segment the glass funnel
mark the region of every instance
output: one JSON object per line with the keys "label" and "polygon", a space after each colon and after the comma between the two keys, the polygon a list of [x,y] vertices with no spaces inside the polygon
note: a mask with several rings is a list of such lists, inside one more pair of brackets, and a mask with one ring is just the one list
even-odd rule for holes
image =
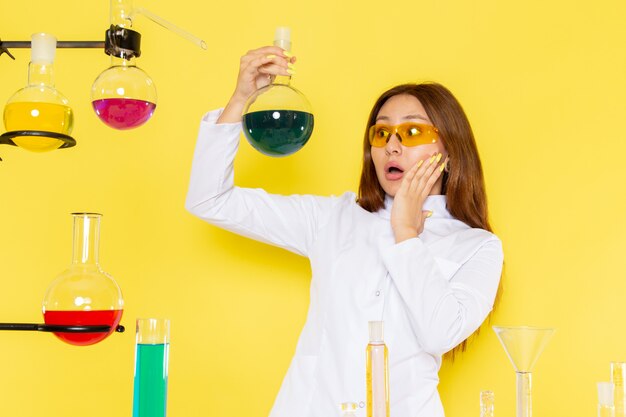
{"label": "glass funnel", "polygon": [[120,321],[123,311],[123,300],[121,291],[114,279],[100,268],[98,257],[99,234],[101,214],[95,213],[72,213],[74,221],[73,254],[71,265],[56,278],[48,288],[44,298],[42,307],[45,323],[52,325],[110,325],[110,332],[67,333],[61,332],[54,333],[58,338],[68,343],[81,346],[94,344],[102,340],[115,331]]}
{"label": "glass funnel", "polygon": [[517,396],[517,417],[532,417],[532,397],[531,382],[532,370],[536,362],[555,331],[555,328],[543,328],[523,326],[515,327],[492,326],[500,341],[516,372]]}
{"label": "glass funnel", "polygon": [[[314,118],[311,105],[305,96],[291,85],[291,76],[276,76],[270,84],[257,90],[247,101],[243,114],[243,133],[250,144],[257,150],[265,155],[278,157],[290,155],[301,149],[308,141],[313,131],[314,125]],[[290,32],[288,28],[277,28],[274,45],[282,48],[287,51],[291,51]]]}
{"label": "glass funnel", "polygon": [[31,36],[31,60],[29,64],[28,81],[27,86],[19,90],[7,101],[4,111],[4,124],[7,131],[3,136],[7,142],[28,150],[36,152],[44,152],[75,145],[75,141],[68,135],[72,132],[74,116],[68,100],[55,88],[53,67],[56,49],[56,38],[52,35],[44,33],[36,33]]}

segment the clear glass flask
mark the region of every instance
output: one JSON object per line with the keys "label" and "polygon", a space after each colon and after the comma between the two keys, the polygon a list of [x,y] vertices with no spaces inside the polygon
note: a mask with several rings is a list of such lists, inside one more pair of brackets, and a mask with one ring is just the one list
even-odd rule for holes
{"label": "clear glass flask", "polygon": [[138,319],[136,327],[135,367],[134,376],[133,417],[165,417],[167,406],[168,371],[169,359],[170,335],[170,321],[166,319],[147,318],[149,319]]}
{"label": "clear glass flask", "polygon": [[367,417],[389,417],[389,388],[388,365],[388,350],[383,338],[383,321],[369,321],[369,342],[366,349],[366,385],[367,407]]}
{"label": "clear glass flask", "polygon": [[71,265],[56,278],[47,289],[42,306],[45,323],[55,325],[107,325],[111,327],[110,332],[88,332],[76,333],[60,332],[54,333],[58,338],[70,344],[82,346],[90,345],[101,341],[116,330],[123,313],[123,300],[121,291],[118,285],[112,277],[101,269],[99,262],[99,239],[100,223],[102,215],[97,213],[72,213],[74,223],[73,252]]}
{"label": "clear glass flask", "polygon": [[614,385],[614,395],[615,417],[626,417],[626,387],[625,383],[626,377],[626,362],[614,362],[616,361],[610,363],[611,369],[611,381]]}
{"label": "clear glass flask", "polygon": [[93,109],[100,120],[108,126],[120,130],[127,130],[141,126],[151,118],[156,108],[157,100],[156,88],[153,81],[146,72],[136,66],[136,60],[141,54],[140,48],[141,36],[138,32],[131,30],[133,7],[131,0],[111,0],[110,29],[106,31],[105,52],[111,56],[111,65],[96,78],[92,87],[91,95]]}
{"label": "clear glass flask", "polygon": [[480,392],[480,417],[494,417],[494,395],[493,391],[486,390]]}
{"label": "clear glass flask", "polygon": [[[291,76],[275,76],[270,84],[257,90],[247,101],[243,114],[243,133],[250,144],[258,151],[266,155],[278,157],[290,155],[301,149],[309,140],[314,128],[314,118],[311,106],[306,97],[298,90],[291,86]],[[287,51],[291,51],[291,43],[290,32],[288,28],[280,27],[276,30],[274,45],[282,48]]]}
{"label": "clear glass flask", "polygon": [[11,133],[10,138],[15,145],[27,150],[37,152],[45,152],[75,144],[74,140],[69,136],[73,129],[74,115],[67,98],[60,93],[55,87],[54,78],[54,62],[56,50],[56,39],[53,35],[44,33],[36,33],[31,36],[31,60],[28,68],[28,82],[27,86],[19,90],[7,101],[4,111],[3,119],[7,134]]}
{"label": "clear glass flask", "polygon": [[524,326],[509,327],[501,326],[492,326],[514,368],[516,373],[516,379],[517,393],[516,400],[517,406],[516,417],[532,417],[532,371],[536,362],[555,331],[555,328],[544,328]]}
{"label": "clear glass flask", "polygon": [[613,383],[609,382],[597,382],[598,396],[598,407],[597,409],[598,417],[615,417],[614,396],[614,387]]}

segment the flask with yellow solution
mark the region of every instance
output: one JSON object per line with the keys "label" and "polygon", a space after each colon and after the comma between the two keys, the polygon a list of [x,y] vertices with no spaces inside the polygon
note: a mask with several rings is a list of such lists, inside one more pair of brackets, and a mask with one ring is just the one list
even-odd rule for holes
{"label": "flask with yellow solution", "polygon": [[4,110],[4,124],[7,132],[4,136],[8,135],[13,143],[22,148],[36,152],[45,152],[68,146],[68,139],[75,143],[69,136],[73,127],[73,113],[68,101],[54,86],[54,75],[53,66],[56,48],[56,38],[50,34],[38,33],[31,36],[31,61],[29,65],[28,82],[27,86],[16,92],[8,101]]}

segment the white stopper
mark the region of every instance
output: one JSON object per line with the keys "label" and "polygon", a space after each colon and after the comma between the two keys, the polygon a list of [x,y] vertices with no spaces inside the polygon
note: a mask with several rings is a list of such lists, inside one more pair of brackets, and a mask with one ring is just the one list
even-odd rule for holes
{"label": "white stopper", "polygon": [[55,56],[57,39],[54,35],[43,33],[36,33],[31,36],[31,62],[44,63],[53,63]]}
{"label": "white stopper", "polygon": [[369,336],[370,342],[383,342],[383,321],[369,321]]}
{"label": "white stopper", "polygon": [[291,51],[291,32],[289,27],[277,27],[275,33],[274,41],[274,45],[282,48],[287,51]]}
{"label": "white stopper", "polygon": [[599,405],[612,407],[614,404],[614,384],[610,382],[597,382],[598,394],[598,399]]}

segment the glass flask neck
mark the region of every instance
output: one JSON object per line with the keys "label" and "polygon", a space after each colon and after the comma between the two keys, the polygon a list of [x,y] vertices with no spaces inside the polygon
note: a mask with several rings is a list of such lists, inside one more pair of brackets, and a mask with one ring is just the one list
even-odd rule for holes
{"label": "glass flask neck", "polygon": [[135,57],[129,58],[124,56],[123,51],[122,53],[122,57],[116,57],[112,55],[111,56],[111,67],[115,66],[130,67],[136,67],[136,61]]}
{"label": "glass flask neck", "polygon": [[28,82],[28,86],[36,86],[38,85],[43,86],[54,87],[54,72],[52,63],[44,62],[29,62]]}
{"label": "glass flask neck", "polygon": [[101,214],[93,213],[74,213],[74,228],[72,264],[93,265],[98,265],[99,234]]}
{"label": "glass flask neck", "polygon": [[110,24],[116,26],[120,26],[125,28],[129,28],[132,26],[131,15],[133,11],[133,4],[132,0],[110,0]]}
{"label": "glass flask neck", "polygon": [[283,85],[290,86],[291,76],[287,76],[277,75],[272,82],[273,85]]}

